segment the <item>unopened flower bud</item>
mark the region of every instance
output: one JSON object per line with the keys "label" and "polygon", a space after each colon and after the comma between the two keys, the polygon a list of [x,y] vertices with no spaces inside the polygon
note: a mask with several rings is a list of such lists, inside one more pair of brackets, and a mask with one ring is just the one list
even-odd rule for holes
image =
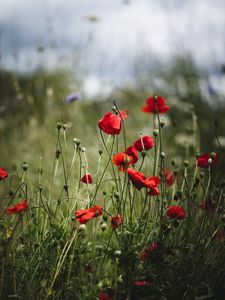
{"label": "unopened flower bud", "polygon": [[63,128],[65,131],[68,125],[67,124],[63,124]]}
{"label": "unopened flower bud", "polygon": [[176,162],[175,159],[172,159],[171,161],[171,165],[174,166],[176,166]]}
{"label": "unopened flower bud", "polygon": [[210,154],[210,158],[212,158],[214,160],[216,156],[216,153],[215,152],[211,152]]}
{"label": "unopened flower bud", "polygon": [[165,125],[166,124],[165,119],[160,119],[160,126],[162,129]]}
{"label": "unopened flower bud", "polygon": [[103,152],[100,148],[99,151],[98,151],[100,156],[101,156]]}
{"label": "unopened flower bud", "polygon": [[209,158],[208,160],[208,164],[211,165],[213,161],[212,158]]}
{"label": "unopened flower bud", "polygon": [[188,160],[184,160],[184,167],[188,167],[189,163],[189,161]]}
{"label": "unopened flower bud", "polygon": [[154,129],[153,132],[153,134],[156,138],[159,134],[159,130],[158,129]]}
{"label": "unopened flower bud", "polygon": [[74,138],[73,141],[77,146],[79,146],[81,142],[81,140],[77,138]]}
{"label": "unopened flower bud", "polygon": [[56,159],[59,159],[59,157],[61,153],[61,151],[60,150],[56,150],[55,157],[56,155]]}
{"label": "unopened flower bud", "polygon": [[107,221],[108,220],[108,216],[107,215],[103,215],[103,217],[102,217],[104,221]]}
{"label": "unopened flower bud", "polygon": [[27,171],[29,166],[28,165],[25,161],[22,165],[22,169],[26,172]]}
{"label": "unopened flower bud", "polygon": [[121,251],[120,250],[116,250],[114,253],[115,256],[117,257],[121,256]]}
{"label": "unopened flower bud", "polygon": [[81,150],[83,153],[86,152],[86,148],[84,147],[82,147]]}
{"label": "unopened flower bud", "polygon": [[64,125],[60,122],[57,122],[57,128],[59,131],[62,127]]}
{"label": "unopened flower bud", "polygon": [[197,153],[196,151],[195,156],[197,160],[200,156],[200,153],[198,152]]}
{"label": "unopened flower bud", "polygon": [[102,223],[101,226],[101,230],[104,231],[106,230],[107,226],[107,224],[106,223]]}
{"label": "unopened flower bud", "polygon": [[85,231],[86,229],[86,224],[80,224],[79,228],[77,229],[80,231]]}
{"label": "unopened flower bud", "polygon": [[164,159],[165,157],[166,156],[164,152],[161,152],[160,155],[161,159]]}
{"label": "unopened flower bud", "polygon": [[113,113],[117,114],[118,112],[118,111],[115,105],[113,105],[112,108]]}

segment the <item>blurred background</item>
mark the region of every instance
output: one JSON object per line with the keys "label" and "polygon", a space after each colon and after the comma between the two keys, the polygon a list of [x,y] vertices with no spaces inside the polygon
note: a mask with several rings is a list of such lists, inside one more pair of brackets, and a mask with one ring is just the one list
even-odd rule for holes
{"label": "blurred background", "polygon": [[[224,128],[225,124],[225,2],[221,0],[169,0],[30,0],[0,0],[1,7],[0,12],[0,147],[1,151],[0,162],[2,166],[9,167],[27,160],[32,165],[37,166],[35,158],[46,157],[46,168],[48,168],[48,157],[51,157],[56,137],[56,121],[67,122],[68,142],[72,144],[73,137],[81,138],[85,146],[95,149],[99,142],[98,137],[97,122],[105,112],[111,110],[111,105],[115,99],[123,109],[128,108],[132,119],[128,125],[132,127],[129,132],[131,140],[136,139],[140,131],[147,133],[151,132],[149,116],[139,112],[147,97],[155,93],[162,94],[173,107],[167,118],[168,136],[184,154],[187,148],[202,151],[212,151],[225,146]],[[192,135],[199,136],[199,141],[194,149]],[[198,127],[192,125],[194,121],[198,121]],[[193,113],[193,106],[197,116],[197,120]]]}

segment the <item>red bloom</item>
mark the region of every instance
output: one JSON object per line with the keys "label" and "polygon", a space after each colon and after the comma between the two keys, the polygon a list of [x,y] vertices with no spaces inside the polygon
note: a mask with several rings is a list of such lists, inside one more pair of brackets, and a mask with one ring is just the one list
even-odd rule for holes
{"label": "red bloom", "polygon": [[117,135],[120,133],[121,129],[121,118],[124,119],[126,119],[128,114],[122,111],[118,111],[121,113],[118,115],[114,114],[111,112],[106,113],[103,117],[103,118],[98,121],[98,124],[99,128],[107,134],[112,135]]}
{"label": "red bloom", "polygon": [[145,187],[150,189],[148,193],[149,195],[156,196],[160,194],[158,187],[157,187],[160,183],[160,178],[157,176],[153,176],[148,178],[144,181]]}
{"label": "red bloom", "polygon": [[8,176],[8,172],[2,167],[0,167],[0,181],[3,180],[5,180]]}
{"label": "red bloom", "polygon": [[112,160],[113,164],[117,166],[119,170],[119,171],[123,171],[123,172],[127,170],[128,166],[131,164],[132,158],[133,157],[131,157],[125,153],[123,152],[121,152],[119,153],[115,155],[114,155]]}
{"label": "red bloom", "polygon": [[137,149],[133,146],[131,146],[125,149],[127,150],[123,151],[128,155],[129,155],[129,156],[131,160],[131,162],[129,163],[134,164],[138,161],[138,154]]}
{"label": "red bloom", "polygon": [[155,252],[158,248],[158,244],[153,242],[152,245],[143,252],[141,253],[140,257],[140,261],[146,261],[149,257],[151,253]]}
{"label": "red bloom", "polygon": [[7,214],[19,214],[26,210],[27,210],[28,206],[27,200],[23,200],[22,202],[18,203],[18,204],[11,207],[7,208],[6,209]]}
{"label": "red bloom", "polygon": [[139,190],[145,186],[145,180],[146,178],[143,173],[142,173],[130,168],[128,168],[127,171],[129,177],[134,186]]}
{"label": "red bloom", "polygon": [[170,106],[167,105],[165,99],[163,97],[154,95],[156,96],[149,97],[146,101],[146,105],[141,109],[143,112],[150,113],[164,113],[170,110]]}
{"label": "red bloom", "polygon": [[111,300],[113,299],[109,296],[107,295],[109,294],[104,293],[100,293],[99,296],[99,300]]}
{"label": "red bloom", "polygon": [[85,224],[91,219],[99,216],[102,215],[102,208],[96,205],[88,209],[78,210],[75,213],[75,217],[81,224]]}
{"label": "red bloom", "polygon": [[174,173],[168,170],[164,170],[163,173],[165,180],[166,185],[169,187],[170,187],[174,184],[175,180],[175,178]]}
{"label": "red bloom", "polygon": [[134,146],[137,150],[137,151],[141,152],[143,150],[148,150],[154,147],[154,139],[150,136],[144,136],[134,142]]}
{"label": "red bloom", "polygon": [[86,173],[81,179],[81,182],[88,184],[91,184],[93,182],[92,175],[90,173]]}
{"label": "red bloom", "polygon": [[212,164],[214,164],[218,163],[219,157],[218,153],[216,153],[214,158],[212,158],[211,157],[211,156],[210,153],[205,153],[207,154],[204,154],[197,158],[197,166],[203,168],[208,168],[209,165],[208,160],[211,158],[212,160]]}
{"label": "red bloom", "polygon": [[169,218],[174,220],[175,219],[182,220],[186,218],[186,214],[184,209],[182,209],[184,208],[178,205],[173,205],[175,206],[169,206],[169,208],[168,208],[166,213]]}
{"label": "red bloom", "polygon": [[148,281],[134,281],[134,285],[138,287],[143,286],[150,285],[150,282]]}
{"label": "red bloom", "polygon": [[118,214],[117,216],[112,216],[111,221],[111,225],[113,229],[117,229],[123,222],[122,216]]}

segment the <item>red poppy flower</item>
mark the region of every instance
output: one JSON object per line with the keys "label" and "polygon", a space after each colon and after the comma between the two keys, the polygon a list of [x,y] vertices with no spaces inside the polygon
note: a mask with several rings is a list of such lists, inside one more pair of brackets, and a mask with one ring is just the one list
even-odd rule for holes
{"label": "red poppy flower", "polygon": [[141,253],[140,257],[140,261],[145,261],[149,258],[150,254],[151,254],[157,250],[158,248],[158,244],[153,242],[152,245],[143,252]]}
{"label": "red poppy flower", "polygon": [[168,170],[164,170],[163,173],[165,180],[166,185],[169,187],[170,187],[174,184],[175,180],[175,178],[174,173]]}
{"label": "red poppy flower", "polygon": [[112,300],[112,299],[108,294],[104,293],[100,293],[99,296],[99,300]]}
{"label": "red poppy flower", "polygon": [[157,112],[160,113],[165,113],[170,110],[170,106],[167,105],[165,99],[163,97],[154,95],[156,96],[149,97],[146,101],[146,105],[141,109],[143,112],[149,113],[153,113],[156,114]]}
{"label": "red poppy flower", "polygon": [[173,205],[175,206],[169,206],[169,208],[168,208],[166,213],[169,218],[174,220],[175,219],[182,220],[186,218],[186,214],[184,209],[182,209],[184,208],[178,205]]}
{"label": "red poppy flower", "polygon": [[81,224],[85,224],[91,219],[99,216],[102,215],[102,208],[96,205],[88,209],[78,210],[75,213],[75,217]]}
{"label": "red poppy flower", "polygon": [[129,155],[130,159],[131,159],[130,163],[133,164],[135,164],[138,160],[138,154],[137,149],[133,146],[131,146],[125,149],[127,150],[123,151],[128,155]]}
{"label": "red poppy flower", "polygon": [[93,182],[92,175],[90,173],[86,173],[81,179],[81,182],[88,184],[91,184]]}
{"label": "red poppy flower", "polygon": [[7,214],[19,214],[26,210],[27,210],[28,206],[28,204],[27,200],[23,200],[23,201],[11,207],[7,208],[6,209]]}
{"label": "red poppy flower", "polygon": [[131,157],[125,153],[123,152],[121,152],[113,156],[112,160],[113,164],[117,166],[119,170],[119,171],[123,171],[123,172],[127,170],[128,167],[131,163],[132,159],[132,157]]}
{"label": "red poppy flower", "polygon": [[148,194],[152,196],[156,196],[160,194],[158,187],[157,187],[160,183],[160,178],[157,176],[153,176],[148,178],[144,181],[145,187],[151,189],[148,192]]}
{"label": "red poppy flower", "polygon": [[8,176],[8,172],[2,167],[0,167],[0,181],[3,180],[5,180]]}
{"label": "red poppy flower", "polygon": [[112,216],[111,221],[111,225],[113,229],[117,229],[123,222],[122,216],[118,214],[117,216]]}
{"label": "red poppy flower", "polygon": [[219,157],[218,153],[215,153],[215,157],[214,158],[211,158],[211,155],[210,153],[207,153],[202,155],[197,158],[197,166],[203,168],[208,168],[209,164],[209,162],[208,162],[210,158],[212,159],[212,164],[214,164],[218,163]]}
{"label": "red poppy flower", "polygon": [[144,136],[134,142],[133,146],[137,149],[137,151],[141,152],[143,150],[149,150],[154,147],[154,139],[150,136]]}
{"label": "red poppy flower", "polygon": [[138,287],[143,286],[150,285],[150,282],[148,281],[134,281],[134,285]]}
{"label": "red poppy flower", "polygon": [[114,114],[111,112],[106,113],[103,117],[103,118],[99,120],[98,124],[99,128],[107,134],[112,135],[117,135],[120,133],[121,129],[121,118],[124,119],[126,119],[128,114],[122,111],[118,111],[121,113],[118,115]]}
{"label": "red poppy flower", "polygon": [[139,190],[145,186],[145,180],[146,178],[144,174],[133,169],[129,168],[127,170],[128,176],[131,181],[135,187]]}

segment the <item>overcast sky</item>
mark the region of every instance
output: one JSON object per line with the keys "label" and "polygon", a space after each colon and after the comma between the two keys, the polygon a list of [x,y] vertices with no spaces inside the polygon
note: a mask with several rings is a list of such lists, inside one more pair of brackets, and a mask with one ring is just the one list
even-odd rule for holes
{"label": "overcast sky", "polygon": [[[48,68],[55,66],[65,65],[90,75],[109,76],[112,80],[119,75],[127,77],[133,64],[143,56],[148,54],[152,62],[158,61],[162,63],[168,61],[175,53],[190,52],[198,64],[206,68],[225,63],[225,0],[219,0],[123,0],[0,0],[0,38],[1,64],[9,68],[23,71],[33,69],[40,61]],[[38,54],[36,50],[38,46],[45,46],[45,52]]]}

